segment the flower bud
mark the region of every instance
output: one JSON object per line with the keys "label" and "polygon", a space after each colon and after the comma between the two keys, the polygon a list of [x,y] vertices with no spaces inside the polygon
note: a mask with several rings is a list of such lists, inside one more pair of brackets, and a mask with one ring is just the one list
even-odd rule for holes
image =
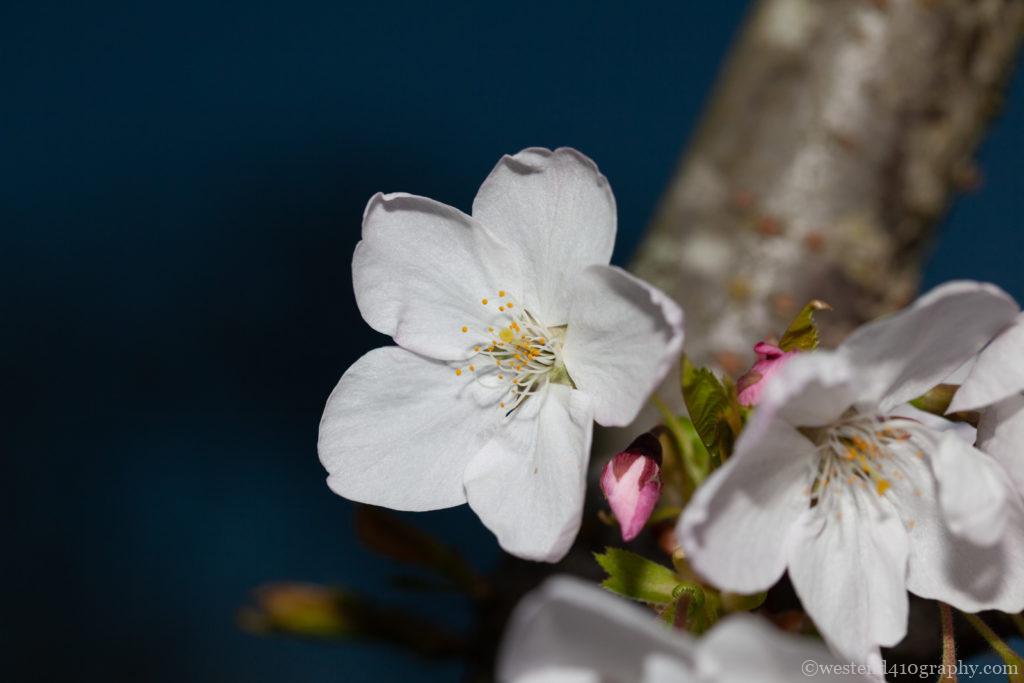
{"label": "flower bud", "polygon": [[657,437],[650,433],[645,433],[632,442],[624,451],[617,454],[605,465],[600,480],[602,490],[619,524],[623,540],[627,542],[635,538],[643,528],[659,499],[661,487],[660,477],[661,447]]}
{"label": "flower bud", "polygon": [[761,341],[754,346],[754,350],[757,355],[757,359],[751,369],[737,380],[738,400],[741,405],[749,407],[755,406],[759,401],[767,381],[783,367],[790,358],[799,352],[795,351],[787,352],[776,346],[766,341]]}

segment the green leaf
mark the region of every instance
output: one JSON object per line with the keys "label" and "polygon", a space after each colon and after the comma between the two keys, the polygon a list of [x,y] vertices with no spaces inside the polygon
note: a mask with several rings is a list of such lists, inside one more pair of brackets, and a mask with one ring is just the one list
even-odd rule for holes
{"label": "green leaf", "polygon": [[685,501],[692,492],[706,477],[709,471],[709,455],[700,437],[697,433],[690,419],[684,416],[675,416],[665,403],[655,396],[653,402],[661,414],[664,424],[672,440],[674,451],[680,458],[686,476],[689,480],[689,486],[684,487],[683,496]]}
{"label": "green leaf", "polygon": [[674,601],[674,593],[680,582],[673,570],[629,551],[609,547],[602,553],[595,553],[595,559],[609,576],[601,585],[612,592],[630,599],[658,605],[665,605]]}
{"label": "green leaf", "polygon": [[684,398],[693,426],[707,450],[711,460],[710,465],[712,469],[718,466],[731,454],[734,441],[742,427],[742,413],[736,399],[734,387],[730,384],[723,384],[708,368],[695,368],[684,355],[682,365],[682,389]]}
{"label": "green leaf", "polygon": [[806,304],[792,321],[781,338],[778,346],[784,351],[809,351],[817,348],[819,340],[819,333],[814,321],[814,312],[822,310],[831,310],[831,306],[819,300],[813,300]]}

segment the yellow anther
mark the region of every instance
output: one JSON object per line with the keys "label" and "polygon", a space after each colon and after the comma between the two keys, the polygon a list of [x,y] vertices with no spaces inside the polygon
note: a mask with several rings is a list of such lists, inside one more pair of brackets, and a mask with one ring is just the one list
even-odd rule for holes
{"label": "yellow anther", "polygon": [[542,337],[538,339],[538,343],[541,345],[547,344],[546,343],[545,338]]}
{"label": "yellow anther", "polygon": [[503,380],[504,379],[504,375],[503,374],[499,374],[498,377],[499,380]]}
{"label": "yellow anther", "polygon": [[878,479],[876,482],[876,491],[879,496],[883,495],[891,486],[890,482],[886,479]]}
{"label": "yellow anther", "polygon": [[494,331],[493,327],[489,327],[487,328],[488,332],[494,333],[492,332]]}
{"label": "yellow anther", "polygon": [[499,306],[499,310],[500,312],[504,312],[505,311],[505,307],[503,306]]}
{"label": "yellow anther", "polygon": [[471,364],[468,367],[471,372],[475,372],[476,368],[475,369],[475,365]]}
{"label": "yellow anther", "polygon": [[511,342],[514,338],[514,331],[510,328],[503,328],[499,333],[499,337],[506,342]]}
{"label": "yellow anther", "polygon": [[499,290],[498,295],[500,297],[505,297],[506,292],[504,291],[506,290]]}
{"label": "yellow anther", "polygon": [[481,301],[481,302],[483,305],[487,305],[488,304],[488,300],[487,298],[483,298]]}
{"label": "yellow anther", "polygon": [[467,333],[468,332],[468,328],[467,326],[463,326],[461,329],[461,330],[463,333]]}
{"label": "yellow anther", "polygon": [[502,408],[506,407],[504,402],[500,402],[499,405]]}
{"label": "yellow anther", "polygon": [[457,376],[461,376],[462,372],[462,370],[457,368],[456,370],[455,368],[455,375]]}
{"label": "yellow anther", "polygon": [[475,346],[474,349],[475,352],[478,353],[480,352],[480,346]]}
{"label": "yellow anther", "polygon": [[510,309],[514,307],[514,303],[512,302],[506,302],[506,307]]}

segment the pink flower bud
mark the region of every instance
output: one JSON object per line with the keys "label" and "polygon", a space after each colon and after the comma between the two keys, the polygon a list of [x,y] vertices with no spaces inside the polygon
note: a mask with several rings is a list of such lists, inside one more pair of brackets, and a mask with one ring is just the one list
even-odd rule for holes
{"label": "pink flower bud", "polygon": [[660,496],[661,483],[659,478],[661,459],[661,447],[657,437],[650,433],[645,433],[632,442],[628,448],[614,456],[604,467],[600,480],[602,490],[619,524],[623,540],[629,542],[638,535],[650,516]]}
{"label": "pink flower bud", "polygon": [[757,360],[748,372],[737,380],[738,400],[741,405],[751,407],[757,404],[769,378],[780,370],[790,358],[798,353],[797,351],[786,352],[774,345],[765,341],[761,341],[754,346],[754,350],[757,355]]}

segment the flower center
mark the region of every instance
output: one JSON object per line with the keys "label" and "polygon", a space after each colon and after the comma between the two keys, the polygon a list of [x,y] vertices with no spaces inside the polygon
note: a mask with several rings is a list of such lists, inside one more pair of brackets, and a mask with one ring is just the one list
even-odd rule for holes
{"label": "flower center", "polygon": [[815,464],[814,477],[807,493],[812,507],[824,507],[828,503],[830,491],[858,487],[872,490],[880,497],[907,480],[905,468],[900,466],[906,457],[925,458],[920,444],[925,441],[919,435],[919,423],[906,417],[853,413],[827,427],[801,430],[817,445],[818,460]]}
{"label": "flower center", "polygon": [[463,333],[472,335],[474,339],[468,361],[456,367],[454,371],[457,378],[467,374],[485,386],[504,391],[498,405],[508,418],[530,397],[538,393],[548,382],[573,384],[560,357],[566,329],[564,325],[548,327],[543,324],[525,307],[504,290],[499,290],[496,299],[485,297],[480,300],[481,305],[496,308],[498,313],[486,330],[477,330],[465,325],[460,328]]}

